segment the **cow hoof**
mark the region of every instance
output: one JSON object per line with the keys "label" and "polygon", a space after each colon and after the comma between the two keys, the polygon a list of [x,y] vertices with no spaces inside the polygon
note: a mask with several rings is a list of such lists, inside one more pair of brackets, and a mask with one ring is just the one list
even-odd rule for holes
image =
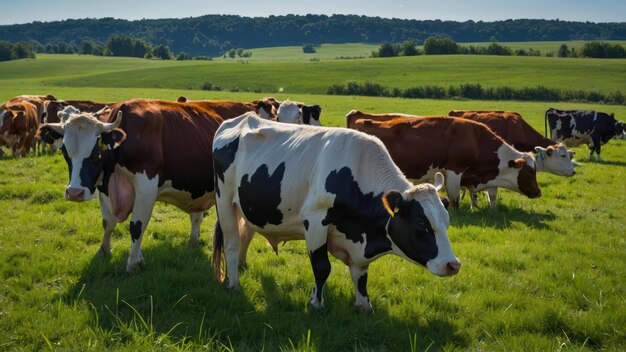
{"label": "cow hoof", "polygon": [[96,255],[104,257],[109,257],[111,254],[112,253],[111,248],[106,248],[101,246],[97,252]]}
{"label": "cow hoof", "polygon": [[324,306],[324,305],[319,302],[319,301],[311,299],[309,303],[310,303],[311,307],[316,311],[320,311],[323,310]]}
{"label": "cow hoof", "polygon": [[190,237],[187,243],[188,246],[192,248],[195,248],[200,247],[201,243],[199,239],[197,238]]}
{"label": "cow hoof", "polygon": [[128,263],[127,266],[127,272],[130,273],[135,273],[140,271],[144,269],[145,268],[145,264],[143,259],[138,262],[134,263]]}
{"label": "cow hoof", "polygon": [[367,302],[368,303],[357,305],[355,305],[355,309],[360,313],[366,314],[370,314],[373,313],[373,309],[371,305],[371,303]]}

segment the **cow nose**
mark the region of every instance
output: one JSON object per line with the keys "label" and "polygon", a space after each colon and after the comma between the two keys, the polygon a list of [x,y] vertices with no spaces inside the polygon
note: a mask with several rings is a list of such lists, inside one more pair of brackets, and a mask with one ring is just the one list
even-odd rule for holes
{"label": "cow nose", "polygon": [[576,171],[572,171],[572,175],[576,175]]}
{"label": "cow nose", "polygon": [[84,189],[80,188],[67,188],[66,191],[66,199],[72,201],[83,201],[85,193]]}
{"label": "cow nose", "polygon": [[454,261],[448,262],[446,266],[448,276],[449,275],[454,275],[458,273],[460,269],[461,264],[460,261],[456,260]]}

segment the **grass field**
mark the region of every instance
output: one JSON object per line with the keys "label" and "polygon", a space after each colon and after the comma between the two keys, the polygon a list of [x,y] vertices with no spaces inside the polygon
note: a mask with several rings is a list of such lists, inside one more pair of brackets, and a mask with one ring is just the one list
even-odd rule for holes
{"label": "grass field", "polygon": [[[249,251],[249,268],[242,273],[243,292],[233,295],[216,283],[209,264],[215,211],[210,209],[201,229],[202,247],[196,250],[185,246],[190,227],[187,215],[171,206],[157,204],[143,241],[147,269],[131,276],[124,271],[130,241],[127,222],[118,226],[113,235],[111,258],[95,256],[102,237],[100,212],[96,201],[79,204],[62,201],[68,170],[61,155],[0,160],[0,350],[263,350],[332,351],[355,350],[421,351],[452,350],[530,350],[621,351],[626,347],[626,235],[624,229],[626,194],[626,141],[616,140],[603,147],[604,163],[585,161],[586,148],[575,148],[582,163],[573,179],[539,174],[543,197],[533,200],[502,190],[498,209],[469,209],[469,199],[462,200],[460,211],[451,213],[450,239],[455,253],[464,264],[458,276],[442,279],[397,257],[385,256],[371,266],[368,285],[375,313],[363,316],[352,309],[354,294],[348,271],[340,261],[332,260],[332,272],[325,291],[326,309],[315,313],[307,305],[313,277],[303,242],[291,242],[279,247],[278,256],[257,236]],[[251,100],[267,94],[213,92],[179,89],[175,86],[154,87],[149,79],[137,82],[131,71],[153,70],[155,81],[166,82],[165,73],[195,66],[199,63],[167,63],[139,60],[44,56],[15,66],[0,64],[0,101],[18,94],[50,93],[66,99],[124,100],[133,97],[174,99],[179,97]],[[345,113],[354,108],[372,112],[401,112],[419,114],[443,114],[452,109],[502,109],[519,111],[536,129],[543,131],[543,114],[548,107],[596,109],[616,113],[617,119],[625,119],[626,106],[475,101],[414,100],[313,95],[287,91],[274,96],[320,104],[324,110],[321,120],[327,125],[342,126]],[[91,83],[73,87],[56,85],[83,77]],[[110,73],[120,80],[100,84],[91,71],[103,78]],[[585,68],[571,71],[570,76],[585,75]],[[191,78],[172,76],[181,82]]]}

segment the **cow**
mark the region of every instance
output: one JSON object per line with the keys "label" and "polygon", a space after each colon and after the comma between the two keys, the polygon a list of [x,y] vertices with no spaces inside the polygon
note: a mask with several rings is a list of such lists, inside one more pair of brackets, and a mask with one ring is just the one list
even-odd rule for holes
{"label": "cow", "polygon": [[[424,267],[435,275],[446,276],[457,274],[461,263],[453,254],[447,235],[449,216],[437,193],[443,183],[443,175],[436,173],[435,184],[412,185],[394,164],[384,146],[378,139],[349,129],[308,126],[298,126],[263,120],[250,113],[235,119],[225,121],[216,133],[213,146],[218,221],[216,226],[212,261],[221,282],[227,279],[229,289],[239,289],[238,265],[245,259],[245,253],[254,232],[262,234],[275,249],[278,242],[290,240],[305,240],[316,283],[310,298],[311,305],[318,310],[324,306],[323,288],[331,269],[328,252],[345,263],[349,268],[354,283],[357,307],[365,311],[371,311],[371,304],[366,290],[368,265],[383,254],[395,254]],[[222,259],[226,266],[226,277],[222,271]]]}
{"label": "cow", "polygon": [[553,141],[562,142],[569,147],[573,147],[583,144],[587,144],[590,150],[589,159],[593,161],[595,152],[599,161],[601,161],[601,146],[607,143],[612,137],[624,134],[624,126],[622,122],[616,121],[614,115],[596,111],[582,110],[558,110],[550,107],[545,114],[546,137],[549,124],[550,137]]}
{"label": "cow", "polygon": [[513,111],[495,110],[453,110],[449,111],[448,116],[458,117],[462,117],[464,115],[468,113],[475,113],[479,114],[486,113],[509,114],[513,114],[518,116],[520,117],[522,116],[518,113]]}
{"label": "cow", "polygon": [[213,111],[189,104],[157,100],[134,99],[111,106],[111,113],[103,123],[90,113],[71,115],[65,123],[48,123],[40,127],[39,131],[43,139],[49,142],[62,138],[63,144],[61,149],[69,168],[69,182],[65,191],[65,200],[79,202],[91,200],[98,189],[104,230],[100,253],[107,255],[110,251],[110,235],[117,223],[125,221],[132,212],[129,228],[131,237],[131,248],[127,263],[127,271],[132,272],[145,266],[141,246],[142,237],[150,219],[155,201],[159,200],[173,205],[190,214],[192,228],[189,243],[195,246],[199,241],[199,231],[204,211],[212,207],[215,203],[211,146],[215,132],[223,120]]}
{"label": "cow", "polygon": [[541,194],[536,178],[536,162],[533,153],[522,153],[511,146],[483,124],[468,120],[444,116],[420,117],[397,117],[384,120],[384,115],[380,115],[373,119],[364,118],[367,114],[354,110],[346,115],[347,126],[377,137],[386,145],[393,160],[408,177],[418,182],[430,180],[435,172],[443,172],[446,176],[446,190],[453,208],[459,209],[460,188],[465,187],[475,192],[494,187],[503,187],[523,194],[530,198],[539,198]]}
{"label": "cow", "polygon": [[317,126],[321,126],[320,117],[322,110],[319,105],[305,105],[302,103],[294,102],[287,100],[281,103],[277,111],[276,121],[295,124],[301,124]]}
{"label": "cow", "polygon": [[114,102],[103,102],[87,100],[56,100],[48,103],[45,115],[44,122],[49,123],[56,123],[61,122],[59,119],[59,112],[63,110],[70,105],[81,112],[87,112],[95,114],[97,118],[98,116],[110,113],[110,107],[116,103]]}
{"label": "cow", "polygon": [[39,126],[38,119],[40,113],[37,105],[35,105],[27,101],[18,101],[10,101],[0,106],[0,147],[5,146],[11,150],[14,157],[23,156],[29,152],[33,144],[38,126]]}
{"label": "cow", "polygon": [[222,100],[191,100],[181,95],[176,101],[182,103],[194,104],[201,107],[210,109],[216,112],[223,120],[235,118],[250,111],[256,112],[261,118],[268,119],[275,118],[276,115],[274,105],[275,100],[267,100],[272,98],[266,98],[247,103],[245,102]]}
{"label": "cow", "polygon": [[[575,152],[567,149],[562,143],[557,144],[542,135],[525,122],[519,113],[513,112],[503,112],[495,111],[493,112],[467,112],[459,117],[482,123],[486,125],[505,141],[516,149],[522,152],[534,152],[536,157],[536,168],[537,172],[548,172],[560,176],[572,176],[576,173],[574,167],[573,156]],[[490,205],[494,207],[497,194],[497,188],[487,190]],[[472,205],[477,206],[475,194],[473,192],[472,197]]]}

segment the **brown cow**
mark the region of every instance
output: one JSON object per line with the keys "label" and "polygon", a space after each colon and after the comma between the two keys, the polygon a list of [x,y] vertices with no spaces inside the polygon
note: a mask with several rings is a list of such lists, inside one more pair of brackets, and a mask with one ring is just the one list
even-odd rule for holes
{"label": "brown cow", "polygon": [[[492,112],[467,112],[459,117],[482,123],[486,125],[493,131],[518,150],[524,152],[534,152],[536,156],[536,168],[538,172],[547,172],[561,176],[573,176],[575,173],[574,164],[572,159],[575,152],[569,150],[561,143],[556,144],[551,140],[545,137],[535,130],[523,119],[519,113],[513,112],[502,112],[494,111]],[[497,196],[497,188],[487,190],[489,202],[493,207]],[[472,193],[472,205],[477,206],[476,198],[474,193]]]}
{"label": "brown cow", "polygon": [[409,117],[391,118],[386,121],[381,121],[365,118],[366,114],[354,110],[346,116],[347,124],[355,129],[378,137],[386,146],[394,161],[407,176],[419,182],[429,181],[438,170],[446,173],[446,191],[453,207],[459,208],[460,188],[465,187],[475,191],[496,187],[507,188],[524,194],[531,198],[538,198],[541,194],[536,180],[535,159],[531,153],[521,153],[508,144],[484,125],[473,121],[442,116],[428,117]]}
{"label": "brown cow", "polygon": [[461,117],[467,113],[490,113],[509,114],[514,114],[520,117],[522,116],[519,113],[511,111],[495,110],[453,110],[449,111],[448,116],[459,117]]}
{"label": "brown cow", "polygon": [[34,138],[39,125],[38,121],[39,111],[38,106],[26,101],[12,100],[0,106],[0,146],[5,146],[12,150],[12,156],[23,156],[27,154],[33,145]]}
{"label": "brown cow", "polygon": [[212,144],[215,132],[223,120],[213,111],[191,104],[157,100],[136,99],[113,105],[107,121],[102,122],[90,113],[72,114],[66,122],[45,124],[40,129],[41,138],[49,142],[63,138],[62,150],[70,172],[70,179],[65,192],[66,200],[81,202],[92,199],[97,187],[103,217],[104,235],[100,251],[104,253],[110,253],[110,235],[117,223],[125,221],[131,213],[130,232],[132,241],[127,266],[127,271],[133,271],[143,266],[144,261],[141,249],[142,236],[151,216],[155,201],[159,200],[173,205],[190,214],[192,226],[189,242],[196,245],[199,241],[199,231],[204,211],[213,206],[215,202],[213,177]]}
{"label": "brown cow", "polygon": [[256,100],[252,102],[243,102],[223,100],[190,100],[183,96],[177,98],[177,102],[182,103],[193,104],[205,108],[213,109],[223,120],[235,118],[242,115],[250,111],[255,111],[262,119],[273,119],[276,115],[276,110],[274,106],[275,99],[271,98],[265,98],[260,100]]}

